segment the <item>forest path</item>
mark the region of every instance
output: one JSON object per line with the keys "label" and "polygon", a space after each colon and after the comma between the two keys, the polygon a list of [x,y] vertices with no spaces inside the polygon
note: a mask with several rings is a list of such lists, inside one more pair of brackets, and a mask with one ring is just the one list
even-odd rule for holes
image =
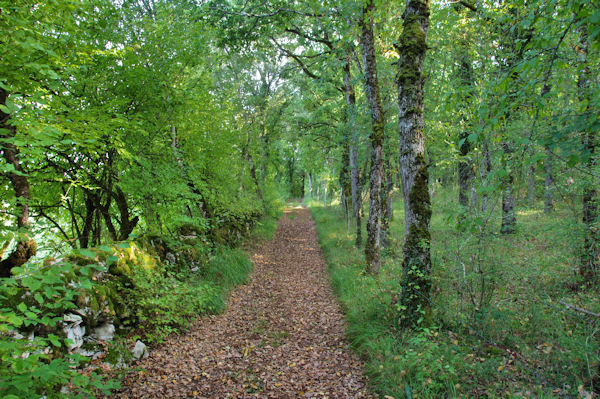
{"label": "forest path", "polygon": [[274,238],[253,250],[254,271],[248,284],[235,289],[228,300],[226,313],[200,318],[186,335],[173,337],[151,352],[151,356],[137,365],[146,370],[131,374],[125,379],[122,397],[133,398],[290,398],[304,397],[319,398],[369,398],[360,360],[350,350],[344,339],[344,322],[340,307],[334,296],[327,277],[326,266],[318,243],[315,225],[308,210],[304,208],[288,208],[280,221]]}

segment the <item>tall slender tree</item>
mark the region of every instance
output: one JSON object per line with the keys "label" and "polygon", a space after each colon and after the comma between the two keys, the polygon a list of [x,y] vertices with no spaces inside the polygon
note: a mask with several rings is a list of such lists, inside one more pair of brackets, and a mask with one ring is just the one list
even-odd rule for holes
{"label": "tall slender tree", "polygon": [[367,267],[369,272],[378,273],[380,266],[380,253],[381,205],[381,188],[383,176],[383,158],[384,128],[385,124],[378,79],[375,47],[373,29],[373,22],[374,4],[373,0],[367,0],[363,8],[362,16],[359,23],[361,30],[361,47],[365,72],[365,85],[371,113],[372,130],[370,138],[371,146],[371,165],[369,183],[369,217],[367,223],[367,240],[365,248]]}
{"label": "tall slender tree", "polygon": [[429,15],[430,7],[429,0],[407,0],[402,32],[398,40],[397,49],[399,56],[397,80],[399,116],[399,138],[400,170],[404,200],[405,214],[405,233],[403,269],[400,303],[403,310],[400,321],[402,326],[413,326],[421,321],[422,317],[430,314],[431,270],[430,244],[431,240],[430,230],[431,208],[428,165],[425,158],[424,101],[424,85],[425,79],[423,68],[427,47],[426,41],[429,28]]}

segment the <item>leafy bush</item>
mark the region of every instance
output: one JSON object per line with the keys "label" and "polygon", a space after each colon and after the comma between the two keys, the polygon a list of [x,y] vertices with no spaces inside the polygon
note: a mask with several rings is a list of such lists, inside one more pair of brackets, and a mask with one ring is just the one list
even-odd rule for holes
{"label": "leafy bush", "polygon": [[176,275],[167,271],[164,267],[152,270],[138,269],[132,273],[132,288],[123,287],[124,299],[128,308],[133,310],[137,322],[147,341],[152,342],[160,342],[165,339],[168,334],[187,327],[193,318],[205,313],[216,313],[223,308],[224,302],[218,288],[214,284],[202,281],[191,275],[182,274]]}
{"label": "leafy bush", "polygon": [[83,292],[88,291],[94,287],[93,277],[96,273],[103,270],[102,266],[95,264],[82,266],[66,262],[33,270],[22,268],[12,269],[17,277],[0,280],[0,357],[2,364],[0,371],[0,395],[6,398],[39,398],[42,394],[50,398],[65,396],[59,392],[63,386],[67,386],[76,392],[89,394],[95,389],[100,388],[105,395],[116,385],[112,382],[103,383],[101,377],[94,373],[87,376],[79,374],[76,368],[88,359],[75,355],[65,355],[68,343],[61,331],[64,312],[79,308],[77,303]]}
{"label": "leafy bush", "polygon": [[[81,315],[88,332],[98,324],[98,315],[104,320],[110,320],[122,330],[135,327],[146,342],[161,342],[169,334],[186,328],[194,318],[202,314],[219,312],[224,308],[226,291],[234,286],[245,282],[253,265],[243,250],[217,246],[209,260],[210,247],[201,234],[192,240],[185,243],[173,238],[143,237],[139,243],[129,242],[75,251],[63,261],[48,261],[43,267],[29,266],[12,269],[16,277],[0,280],[0,382],[0,396],[10,398],[63,397],[68,394],[92,397],[99,392],[107,396],[116,384],[93,372],[82,373],[80,369],[89,361],[87,357],[69,353],[69,341],[62,330],[64,314],[72,313]],[[118,337],[110,347],[105,359],[118,363],[129,344]],[[272,217],[266,217],[261,227],[265,239],[275,231],[276,223]],[[175,261],[160,262],[169,253],[173,254]],[[180,233],[185,233],[183,223]]]}

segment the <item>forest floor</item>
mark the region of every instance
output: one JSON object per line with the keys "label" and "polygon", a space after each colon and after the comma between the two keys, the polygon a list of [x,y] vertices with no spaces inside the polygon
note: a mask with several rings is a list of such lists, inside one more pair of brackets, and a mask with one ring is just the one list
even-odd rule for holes
{"label": "forest floor", "polygon": [[273,239],[251,250],[255,267],[249,283],[232,291],[224,314],[199,318],[186,335],[173,336],[151,352],[150,356],[138,363],[137,368],[125,377],[120,398],[294,398],[299,397],[322,398],[370,398],[362,371],[362,363],[351,351],[344,337],[345,324],[342,312],[328,281],[326,266],[318,242],[314,223],[308,210],[299,207],[286,209]]}

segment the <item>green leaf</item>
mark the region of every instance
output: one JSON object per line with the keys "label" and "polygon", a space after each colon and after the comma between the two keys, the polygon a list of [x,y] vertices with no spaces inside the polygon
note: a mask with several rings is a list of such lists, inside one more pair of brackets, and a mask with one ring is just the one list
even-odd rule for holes
{"label": "green leaf", "polygon": [[80,249],[79,252],[82,256],[89,258],[96,258],[97,254],[95,252],[88,249]]}
{"label": "green leaf", "polygon": [[61,346],[61,341],[60,343],[59,337],[53,334],[49,334],[48,337],[48,339],[54,346],[59,347]]}
{"label": "green leaf", "polygon": [[106,260],[106,265],[109,266],[110,266],[115,263],[118,262],[119,258],[113,255],[109,256],[108,256]]}
{"label": "green leaf", "polygon": [[40,293],[36,293],[34,296],[34,297],[38,303],[42,304],[44,301],[44,299]]}

